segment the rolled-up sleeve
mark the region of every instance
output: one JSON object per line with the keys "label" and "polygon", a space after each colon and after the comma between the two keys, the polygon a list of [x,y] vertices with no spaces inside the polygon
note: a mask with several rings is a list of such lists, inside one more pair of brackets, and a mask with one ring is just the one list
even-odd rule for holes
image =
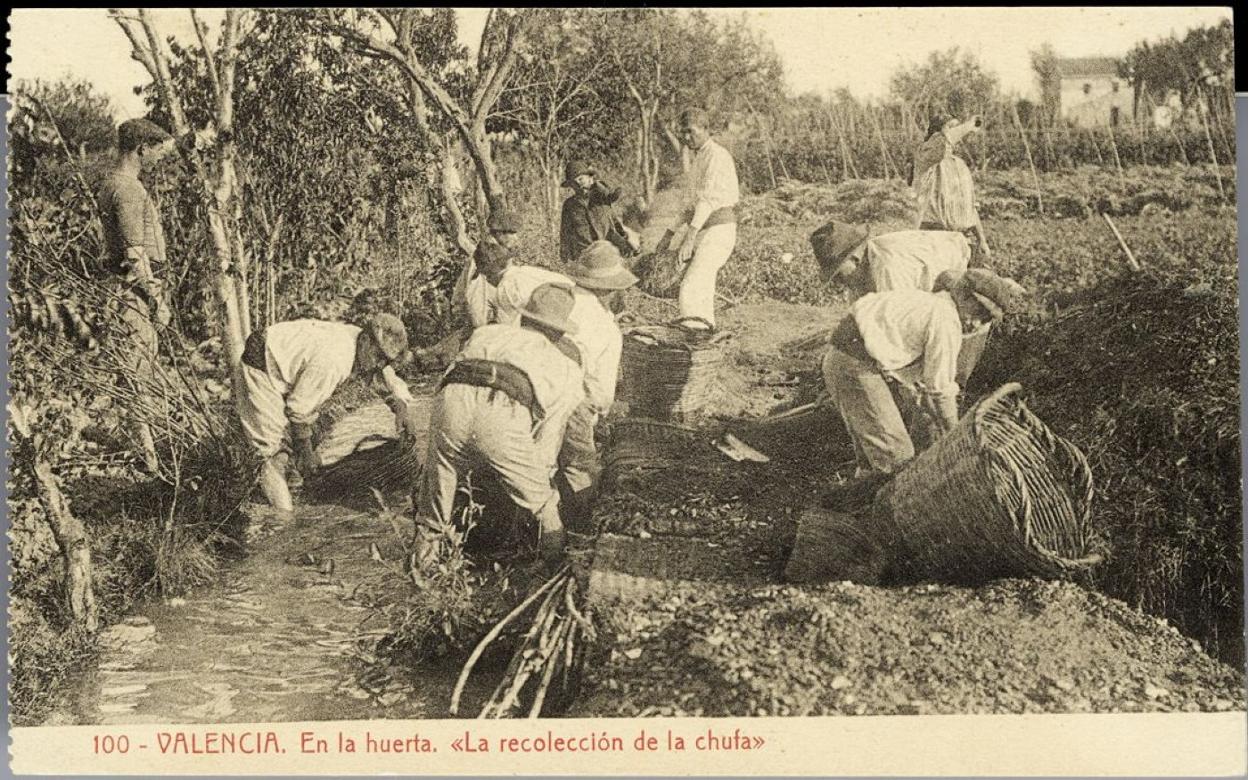
{"label": "rolled-up sleeve", "polygon": [[285,407],[288,419],[297,424],[309,425],[315,422],[322,406],[338,386],[339,380],[334,372],[314,362],[308,364],[299,372],[286,399]]}
{"label": "rolled-up sleeve", "polygon": [[922,390],[929,395],[941,397],[956,397],[960,390],[956,380],[957,360],[961,345],[961,327],[956,312],[951,319],[946,313],[935,311],[932,316],[927,332],[923,355]]}

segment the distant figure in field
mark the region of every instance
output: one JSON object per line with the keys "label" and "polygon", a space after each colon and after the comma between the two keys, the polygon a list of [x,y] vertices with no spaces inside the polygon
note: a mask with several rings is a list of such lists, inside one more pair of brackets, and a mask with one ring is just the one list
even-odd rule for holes
{"label": "distant figure in field", "polygon": [[[122,122],[118,128],[118,156],[116,164],[100,185],[97,196],[104,237],[109,284],[122,303],[122,320],[132,342],[127,367],[131,378],[141,380],[152,375],[158,350],[157,326],[166,327],[171,317],[169,303],[155,269],[164,267],[166,260],[165,238],[156,206],[138,177],[142,170],[153,167],[173,149],[174,139],[163,128],[144,118]],[[154,473],[159,466],[150,425],[135,417],[131,423],[147,470]]]}
{"label": "distant figure in field", "polygon": [[639,247],[628,232],[616,211],[615,205],[621,195],[619,189],[610,187],[598,178],[594,168],[583,161],[571,161],[566,166],[563,186],[573,189],[573,194],[564,201],[561,212],[560,239],[560,258],[565,266],[575,263],[581,252],[593,242],[601,240],[611,241],[624,257],[633,254]]}
{"label": "distant figure in field", "polygon": [[680,117],[679,137],[685,145],[696,152],[689,174],[683,223],[673,230],[678,235],[683,233],[678,252],[678,260],[687,263],[680,286],[678,301],[680,318],[687,326],[713,330],[715,323],[714,308],[717,276],[735,248],[737,229],[736,207],[740,198],[736,167],[732,155],[711,137],[706,113],[699,109],[686,109]]}
{"label": "distant figure in field", "polygon": [[926,140],[914,152],[912,184],[918,197],[918,227],[922,230],[951,230],[966,233],[972,241],[973,257],[976,261],[990,258],[991,254],[975,204],[973,179],[967,164],[954,153],[954,148],[968,134],[982,128],[982,120],[978,115],[965,122],[938,116],[929,123]]}

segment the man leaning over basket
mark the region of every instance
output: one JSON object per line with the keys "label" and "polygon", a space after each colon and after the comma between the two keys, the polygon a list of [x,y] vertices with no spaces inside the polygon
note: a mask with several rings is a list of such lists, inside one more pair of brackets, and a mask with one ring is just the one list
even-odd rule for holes
{"label": "man leaning over basket", "polygon": [[677,252],[678,260],[687,263],[680,286],[678,300],[680,321],[688,327],[709,329],[715,326],[714,310],[717,276],[736,246],[736,207],[739,201],[739,189],[735,162],[731,154],[711,137],[706,113],[700,109],[687,109],[681,114],[679,135],[683,143],[696,152],[689,175],[685,213],[686,222],[673,230],[676,235],[683,235]]}
{"label": "man leaning over basket", "polygon": [[367,377],[385,386],[391,396],[407,404],[412,398],[405,383],[394,373],[393,366],[407,359],[408,335],[402,321],[390,314],[374,314],[363,327],[332,321],[305,319],[280,322],[250,333],[236,376],[236,406],[244,431],[263,460],[260,487],[272,507],[285,515],[294,509],[285,471],[291,459],[305,476],[320,466],[312,442],[313,428],[322,407],[336,389],[352,376]]}
{"label": "man leaning over basket", "polygon": [[545,561],[560,559],[565,537],[559,513],[559,495],[552,481],[568,418],[584,398],[583,375],[575,348],[563,338],[576,330],[569,317],[575,302],[570,287],[547,284],[536,289],[522,312],[521,325],[490,324],[478,328],[442,377],[430,419],[428,453],[417,499],[417,561],[449,527],[464,530],[452,512],[461,479],[472,468],[486,468],[497,476],[513,501],[536,516],[540,530],[540,550]]}
{"label": "man leaning over basket", "polygon": [[598,240],[589,244],[567,270],[576,284],[570,318],[577,330],[569,337],[578,348],[584,373],[585,400],[579,405],[568,421],[563,444],[558,457],[559,470],[556,481],[561,493],[564,519],[573,529],[588,522],[600,469],[594,430],[600,418],[610,412],[615,400],[623,343],[623,337],[613,314],[612,299],[638,282],[638,278],[625,267],[619,248],[609,240]]}
{"label": "man leaning over basket", "polygon": [[956,275],[966,271],[971,257],[971,247],[965,235],[957,231],[911,230],[894,231],[872,236],[868,225],[849,224],[833,220],[812,233],[810,239],[823,281],[840,283],[850,290],[854,298],[873,292],[885,292],[895,290],[921,290],[930,292],[935,290],[937,279],[946,271]]}
{"label": "man leaning over basket", "polygon": [[888,479],[915,456],[915,446],[894,396],[894,389],[908,391],[917,399],[918,413],[929,419],[938,436],[952,429],[958,421],[956,368],[963,335],[1016,310],[1025,291],[1016,282],[984,269],[972,269],[946,282],[942,291],[900,290],[868,294],[857,300],[837,328],[821,365],[825,383],[853,441],[856,463],[855,482],[840,495],[865,495]]}

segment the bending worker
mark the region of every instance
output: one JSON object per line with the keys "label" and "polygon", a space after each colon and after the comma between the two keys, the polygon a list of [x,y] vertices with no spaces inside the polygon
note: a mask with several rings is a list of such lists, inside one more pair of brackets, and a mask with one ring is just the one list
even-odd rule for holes
{"label": "bending worker", "polygon": [[613,299],[638,282],[638,278],[624,266],[620,251],[611,241],[601,240],[590,243],[568,270],[576,285],[570,318],[577,330],[570,338],[578,348],[584,373],[585,398],[569,419],[562,447],[558,457],[559,471],[556,481],[562,496],[563,516],[568,525],[577,526],[587,523],[592,508],[600,465],[594,435],[598,420],[609,412],[614,404],[623,344],[623,337],[613,314]]}
{"label": "bending worker", "polygon": [[920,290],[932,292],[941,273],[961,274],[967,269],[971,254],[970,244],[962,232],[952,231],[904,230],[872,236],[867,226],[832,221],[812,234],[810,240],[820,266],[821,276],[825,282],[835,281],[847,287],[855,298],[873,292],[885,292],[895,290]]}
{"label": "bending worker", "polygon": [[678,299],[680,319],[689,327],[713,329],[715,324],[714,306],[718,273],[728,260],[736,244],[736,206],[739,201],[738,179],[733,156],[710,136],[706,112],[698,109],[688,109],[681,114],[679,139],[696,153],[690,170],[685,213],[687,222],[673,229],[674,236],[681,236],[677,259],[687,263],[680,286]]}
{"label": "bending worker", "polygon": [[909,385],[919,400],[920,412],[929,418],[938,435],[951,430],[958,421],[956,367],[963,333],[973,331],[1015,309],[1025,291],[1016,283],[984,269],[971,269],[950,283],[946,291],[901,290],[868,294],[857,300],[837,328],[821,365],[825,383],[853,441],[857,466],[854,478],[867,489],[884,482],[915,456],[915,448],[889,384]]}
{"label": "bending worker", "polygon": [[[247,340],[237,375],[236,406],[245,432],[264,461],[261,472],[261,488],[272,507],[286,513],[294,509],[285,473],[292,455],[299,471],[306,476],[320,466],[312,441],[313,427],[321,408],[337,388],[352,376],[364,377],[383,383],[393,397],[407,404],[412,399],[406,385],[394,372],[393,365],[407,359],[408,335],[402,322],[395,316],[385,313],[373,315],[363,328],[346,323],[307,319],[280,322],[253,332]],[[289,432],[290,453],[283,446]]]}
{"label": "bending worker", "polygon": [[[437,530],[459,525],[452,512],[461,477],[475,467],[487,468],[496,474],[514,502],[535,515],[540,529],[540,548],[544,560],[561,558],[565,535],[559,514],[559,495],[552,482],[567,420],[584,398],[583,373],[575,357],[575,347],[557,346],[574,328],[569,318],[575,301],[570,288],[544,284],[536,290],[522,313],[520,327],[493,323],[477,329],[444,375],[434,401],[430,422],[428,453],[417,502],[418,515],[430,520]],[[417,549],[422,547],[423,532],[418,518]]]}

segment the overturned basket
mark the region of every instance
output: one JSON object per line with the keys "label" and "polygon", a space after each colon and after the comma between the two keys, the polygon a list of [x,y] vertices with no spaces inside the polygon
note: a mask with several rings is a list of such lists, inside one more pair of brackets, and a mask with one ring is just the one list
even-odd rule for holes
{"label": "overturned basket", "polygon": [[641,256],[633,263],[632,270],[638,277],[640,289],[650,295],[661,298],[672,299],[676,298],[685,271],[686,263],[679,260],[677,249],[671,246],[672,233],[668,232],[651,251]]}
{"label": "overturned basket", "polygon": [[1075,446],[1053,433],[1019,398],[1020,385],[1011,382],[980,401],[952,431],[915,459],[877,494],[871,514],[887,528],[892,547],[893,579],[908,581],[929,580],[970,583],[1011,576],[1061,577],[1100,563],[1105,545],[1090,520],[1094,485],[1086,459]]}
{"label": "overturned basket", "polygon": [[722,351],[714,343],[692,340],[688,331],[675,324],[638,325],[626,331],[622,350],[620,392],[621,399],[629,404],[630,415],[663,420],[686,421],[698,410],[706,408],[714,397],[717,371],[722,361]]}

